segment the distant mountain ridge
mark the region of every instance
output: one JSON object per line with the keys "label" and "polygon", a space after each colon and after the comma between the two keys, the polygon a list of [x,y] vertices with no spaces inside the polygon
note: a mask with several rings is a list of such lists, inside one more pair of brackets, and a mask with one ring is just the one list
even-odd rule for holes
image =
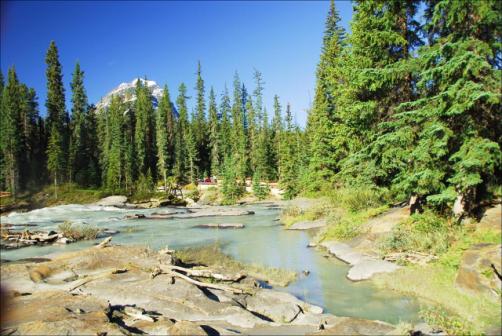
{"label": "distant mountain ridge", "polygon": [[[156,110],[162,96],[163,89],[153,80],[147,80],[140,78],[135,78],[130,82],[126,82],[122,83],[107,94],[95,105],[98,110],[106,109],[110,105],[112,96],[117,95],[123,98],[124,102],[131,102],[136,100],[135,88],[138,81],[139,80],[142,84],[147,86],[151,94],[152,104]],[[177,110],[172,102],[171,103],[173,109],[174,115],[178,116]]]}

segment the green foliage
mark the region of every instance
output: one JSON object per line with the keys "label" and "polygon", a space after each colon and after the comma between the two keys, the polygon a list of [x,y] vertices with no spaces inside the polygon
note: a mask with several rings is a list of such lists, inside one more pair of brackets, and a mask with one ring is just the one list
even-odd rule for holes
{"label": "green foliage", "polygon": [[148,200],[155,192],[154,188],[154,184],[151,173],[148,171],[146,175],[140,174],[140,175],[138,179],[133,197],[136,200]]}
{"label": "green foliage", "polygon": [[256,197],[260,200],[266,199],[269,195],[270,193],[270,189],[268,185],[269,184],[263,184],[262,181],[260,173],[258,169],[253,176],[252,185],[253,192]]}
{"label": "green foliage", "polygon": [[69,238],[76,240],[95,240],[100,230],[96,226],[84,225],[85,224],[76,225],[68,221],[66,221],[58,226],[58,231],[63,234],[64,237]]}
{"label": "green foliage", "polygon": [[440,329],[445,332],[449,335],[477,335],[480,333],[475,330],[469,322],[457,315],[447,311],[443,308],[439,306],[434,306],[432,307],[428,307],[420,311],[420,316],[424,321],[435,329]]}
{"label": "green foliage", "polygon": [[390,236],[382,242],[381,247],[384,253],[393,252],[423,252],[438,255],[445,253],[458,236],[461,229],[450,221],[428,210],[422,214],[415,214],[405,221],[397,225],[393,230]]}
{"label": "green foliage", "polygon": [[238,180],[234,162],[236,160],[232,157],[228,157],[224,163],[223,174],[222,189],[221,189],[223,197],[222,204],[227,205],[235,204],[238,199],[244,194],[244,187],[240,184]]}

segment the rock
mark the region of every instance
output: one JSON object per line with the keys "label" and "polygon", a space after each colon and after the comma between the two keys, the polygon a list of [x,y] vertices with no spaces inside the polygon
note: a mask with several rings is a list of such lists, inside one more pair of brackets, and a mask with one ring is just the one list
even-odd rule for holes
{"label": "rock", "polygon": [[188,321],[176,321],[168,330],[169,334],[172,335],[199,335],[204,336],[209,335],[200,326],[192,322]]}
{"label": "rock", "polygon": [[57,239],[55,243],[58,244],[64,245],[73,242],[73,240],[65,237],[64,237]]}
{"label": "rock", "polygon": [[131,215],[127,215],[123,218],[128,219],[144,219],[147,217],[143,214],[133,214]]}
{"label": "rock", "polygon": [[96,239],[106,238],[110,236],[115,235],[121,232],[117,230],[103,229],[97,234]]}
{"label": "rock", "polygon": [[301,311],[308,312],[314,314],[322,314],[323,310],[321,307],[315,306],[299,300],[299,299],[288,293],[275,291],[270,289],[260,289],[256,294],[246,299],[246,308],[251,311],[267,317],[275,322],[285,323],[289,323],[295,319]]}
{"label": "rock", "polygon": [[347,279],[354,281],[366,280],[370,278],[377,273],[388,273],[393,272],[399,268],[397,265],[387,261],[374,259],[365,259],[355,264],[349,271],[347,275]]}
{"label": "rock", "polygon": [[329,250],[328,251],[339,259],[351,265],[352,266],[347,274],[347,278],[353,281],[365,280],[371,278],[374,274],[392,272],[398,269],[399,266],[387,261],[377,259],[374,257],[365,255],[355,250],[347,244],[343,243],[329,241],[320,244]]}
{"label": "rock", "polygon": [[240,223],[210,223],[206,224],[202,224],[194,226],[194,228],[208,228],[227,229],[241,229],[245,227],[245,225]]}
{"label": "rock", "polygon": [[495,299],[500,299],[500,292],[502,289],[502,282],[499,276],[502,272],[501,268],[502,264],[501,259],[502,246],[499,244],[476,244],[464,252],[456,279],[456,283],[457,287],[469,293],[474,294],[485,293],[489,296]]}
{"label": "rock", "polygon": [[289,230],[306,230],[310,229],[319,228],[326,226],[326,219],[317,219],[319,220],[311,221],[304,221],[298,222],[287,228]]}
{"label": "rock", "polygon": [[412,328],[414,329],[410,331],[410,335],[413,336],[445,336],[449,335],[446,332],[432,328],[429,324],[423,322],[417,324]]}
{"label": "rock", "polygon": [[313,242],[309,242],[307,245],[308,248],[312,248],[317,247],[317,243]]}
{"label": "rock", "polygon": [[482,229],[486,229],[498,231],[502,231],[502,205],[500,204],[486,210],[476,228]]}
{"label": "rock", "polygon": [[124,207],[127,201],[127,196],[116,195],[112,196],[106,197],[102,199],[95,203],[95,205],[104,206],[123,207]]}
{"label": "rock", "polygon": [[348,317],[342,317],[338,318],[334,325],[329,327],[325,327],[325,329],[315,333],[310,335],[384,335],[394,330],[396,328],[392,325],[381,321],[373,320],[368,320],[356,318]]}

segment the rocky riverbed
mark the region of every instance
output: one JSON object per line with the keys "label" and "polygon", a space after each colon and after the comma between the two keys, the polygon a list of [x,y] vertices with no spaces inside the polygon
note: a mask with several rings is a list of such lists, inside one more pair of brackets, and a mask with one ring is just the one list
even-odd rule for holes
{"label": "rocky riverbed", "polygon": [[[1,268],[2,286],[7,288],[7,308],[3,316],[3,333],[11,335],[32,334],[71,334],[114,335],[118,334],[225,335],[248,334],[351,334],[380,335],[394,332],[396,327],[385,322],[335,316],[323,313],[323,308],[302,301],[287,293],[261,287],[256,279],[244,274],[229,281],[217,281],[204,282],[204,274],[216,272],[194,264],[191,269],[176,266],[176,260],[170,250],[154,251],[143,247],[106,245],[100,248],[95,246],[80,251],[60,254],[47,259],[4,263]],[[219,275],[225,270],[217,270]]]}

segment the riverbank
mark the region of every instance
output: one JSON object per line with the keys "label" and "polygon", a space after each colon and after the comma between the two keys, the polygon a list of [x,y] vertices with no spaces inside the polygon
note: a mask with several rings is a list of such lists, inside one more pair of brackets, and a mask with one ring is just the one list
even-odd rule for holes
{"label": "riverbank", "polygon": [[[192,263],[187,266],[189,259],[176,261],[177,257],[184,255],[167,250],[157,252],[141,247],[107,245],[101,248],[93,247],[76,252],[59,254],[41,262],[31,260],[2,264],[2,286],[8,286],[9,302],[3,322],[4,332],[11,334],[121,334],[179,334],[202,335],[269,334],[362,334],[386,334],[395,331],[397,327],[384,322],[342,317],[323,313],[322,308],[304,302],[287,293],[261,287],[258,280],[243,270],[234,278],[235,270],[211,268]],[[220,281],[214,274],[225,274],[230,281]],[[174,271],[175,265],[182,265],[181,272]],[[203,272],[213,274],[209,280]]]}
{"label": "riverbank", "polygon": [[[318,231],[310,245],[318,246],[351,266],[346,277],[355,281],[368,279],[381,288],[391,289],[397,292],[415,296],[423,301],[421,315],[429,324],[450,334],[501,334],[500,318],[502,314],[501,297],[502,282],[500,278],[501,262],[501,215],[500,204],[486,208],[481,220],[467,219],[460,224],[428,212],[410,217],[409,207],[399,206],[385,210],[385,205],[376,203],[346,211],[347,206],[359,204],[348,198],[334,201],[326,197],[321,199],[297,200],[284,210],[281,219],[286,229]],[[339,209],[340,204],[344,204],[346,209]]]}

